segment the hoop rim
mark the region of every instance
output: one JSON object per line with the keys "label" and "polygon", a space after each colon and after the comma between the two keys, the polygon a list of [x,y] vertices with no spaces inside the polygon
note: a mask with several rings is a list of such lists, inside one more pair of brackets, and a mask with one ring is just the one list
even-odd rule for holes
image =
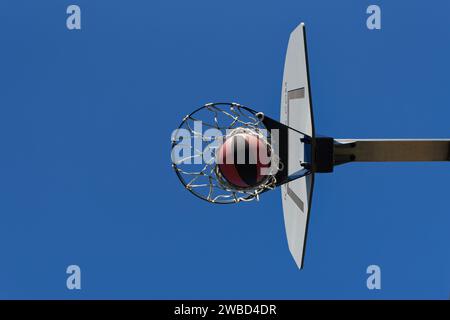
{"label": "hoop rim", "polygon": [[[199,192],[188,186],[189,185],[183,176],[182,173],[172,159],[171,164],[178,178],[185,188],[198,198],[199,198],[210,203],[219,204],[234,204],[236,203],[250,201],[258,198],[261,193],[274,187],[269,187],[263,185],[267,183],[273,175],[269,175],[262,183],[255,187],[242,189],[236,187],[223,182],[220,175],[217,175],[217,171],[216,164],[212,171],[216,174],[217,180],[220,185],[220,189],[224,190],[224,191],[233,193],[234,198],[230,195],[229,201],[213,201],[205,197]],[[234,102],[216,102],[212,103],[208,103],[196,109],[184,117],[182,121],[176,130],[182,129],[188,119],[193,115],[203,109],[207,109],[209,107],[221,106],[236,107],[244,110],[255,116],[259,113],[258,112],[250,108]],[[177,141],[172,139],[171,144],[171,151],[177,145]],[[259,116],[257,117],[259,123],[266,128]],[[236,196],[235,192],[244,193],[244,195]],[[253,190],[255,194],[250,194],[247,192],[252,192]],[[269,142],[265,141],[269,146],[271,146]],[[261,189],[257,186],[262,186]]]}

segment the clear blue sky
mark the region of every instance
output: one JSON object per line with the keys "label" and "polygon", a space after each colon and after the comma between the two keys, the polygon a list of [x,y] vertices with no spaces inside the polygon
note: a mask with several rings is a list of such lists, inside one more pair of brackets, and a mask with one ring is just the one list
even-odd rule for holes
{"label": "clear blue sky", "polygon": [[[279,190],[266,194],[260,202],[233,206],[215,206],[199,200],[182,188],[170,165],[170,134],[185,114],[204,103],[214,101],[236,101],[278,118],[284,56],[290,31],[302,20],[307,24],[312,90],[317,131],[338,138],[450,138],[450,106],[449,85],[450,27],[448,23],[449,2],[440,1],[90,1],[1,1],[0,9],[0,298],[407,298],[450,298],[450,205],[449,201],[450,163],[424,164],[355,164],[337,168],[334,174],[317,176],[304,270],[297,270],[286,243]],[[370,32],[366,27],[366,7],[372,3],[382,6],[382,30]],[[382,269],[382,290],[374,292],[366,289],[366,266],[377,263]],[[82,291],[66,290],[66,266],[77,263],[82,269]],[[66,30],[66,7],[74,2],[82,9],[82,31]]]}

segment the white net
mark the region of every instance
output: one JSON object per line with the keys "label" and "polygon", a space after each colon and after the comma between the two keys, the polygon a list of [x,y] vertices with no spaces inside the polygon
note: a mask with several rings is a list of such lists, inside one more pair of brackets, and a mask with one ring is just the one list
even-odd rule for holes
{"label": "white net", "polygon": [[[172,166],[180,180],[186,188],[195,195],[207,201],[214,203],[234,203],[245,201],[258,200],[261,193],[275,187],[276,183],[275,174],[277,170],[278,159],[272,148],[271,139],[271,134],[263,124],[264,115],[236,103],[211,103],[203,106],[184,118],[180,126],[172,135]],[[256,186],[245,188],[238,188],[229,184],[218,169],[216,153],[224,141],[231,136],[242,132],[256,136],[266,144],[271,160],[271,165],[265,178]]]}

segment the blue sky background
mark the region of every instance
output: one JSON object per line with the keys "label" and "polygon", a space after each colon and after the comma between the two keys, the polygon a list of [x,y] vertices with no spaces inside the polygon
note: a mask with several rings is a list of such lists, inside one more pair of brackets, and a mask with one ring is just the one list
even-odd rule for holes
{"label": "blue sky background", "polygon": [[[317,131],[338,138],[450,138],[449,61],[450,52],[449,1],[124,1],[0,1],[0,298],[249,298],[292,299],[317,298],[429,298],[448,299],[450,294],[450,253],[449,164],[355,164],[337,168],[333,174],[317,176],[304,270],[298,271],[286,245],[279,190],[266,194],[260,202],[233,206],[215,206],[199,200],[182,188],[170,165],[170,134],[185,114],[204,103],[214,101],[236,101],[278,118],[284,56],[290,32],[303,20],[307,25],[312,90]],[[382,31],[369,31],[366,27],[366,7],[372,3],[382,6]],[[369,291],[366,287],[366,267],[372,263],[382,267],[382,291]],[[78,4],[82,11],[82,31],[68,31],[65,26],[67,5]],[[82,291],[66,290],[66,266],[77,263],[82,269]]]}

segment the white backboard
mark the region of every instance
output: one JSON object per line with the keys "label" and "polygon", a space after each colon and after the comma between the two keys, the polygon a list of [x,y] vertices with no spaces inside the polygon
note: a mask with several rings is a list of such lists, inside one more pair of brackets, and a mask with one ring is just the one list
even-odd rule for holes
{"label": "white backboard", "polygon": [[[304,23],[301,23],[290,35],[285,61],[282,88],[280,122],[311,137],[315,137],[309,86],[305,31]],[[310,174],[281,186],[285,226],[289,249],[298,267],[302,268],[303,264],[306,239],[312,195],[314,176]],[[288,143],[288,174],[291,175],[303,168],[300,164],[306,160],[304,145],[300,140],[302,136],[292,130],[289,130]]]}

